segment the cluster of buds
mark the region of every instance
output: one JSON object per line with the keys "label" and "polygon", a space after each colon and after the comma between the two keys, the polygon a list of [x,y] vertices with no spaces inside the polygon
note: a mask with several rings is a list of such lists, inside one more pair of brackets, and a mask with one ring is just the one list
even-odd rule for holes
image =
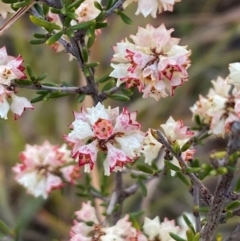
{"label": "cluster of buds", "polygon": [[[15,90],[14,86],[11,85],[11,80],[16,79],[22,79],[26,78],[25,74],[23,73],[24,69],[23,65],[22,67],[23,60],[21,56],[19,56],[16,58],[8,55],[5,47],[1,47],[3,48],[0,48],[0,117],[6,119],[7,119],[7,115],[10,108],[14,114],[14,118],[16,119],[17,117],[22,115],[23,111],[28,108],[33,110],[33,107],[31,103],[24,97],[19,97],[15,94]],[[10,106],[8,102],[7,102],[7,98],[11,98],[12,102]]]}
{"label": "cluster of buds", "polygon": [[[191,140],[189,139],[194,136],[194,132],[190,130],[186,125],[185,127],[182,120],[175,121],[172,117],[169,117],[169,118],[165,124],[160,125],[163,131],[164,136],[165,136],[169,143],[172,147],[177,146],[179,150],[180,149]],[[152,161],[152,160],[156,158],[158,154],[160,149],[162,148],[162,144],[157,141],[154,137],[152,133],[155,131],[151,129],[149,129],[144,139],[143,149],[143,153],[145,157],[145,163],[151,165]],[[189,149],[185,148],[188,149],[181,153],[182,158],[186,161],[192,159],[195,152],[195,149]],[[173,158],[173,162],[178,165],[176,158]],[[191,145],[190,144],[189,142],[189,148]]]}
{"label": "cluster of buds", "polygon": [[[216,81],[212,80],[213,87],[209,91],[207,97],[199,96],[199,100],[190,109],[194,115],[199,115],[204,123],[209,126],[210,132],[218,136],[223,136],[229,132],[231,124],[235,121],[239,120],[240,114],[240,93],[238,87],[239,87],[240,71],[240,63],[230,64],[230,75],[225,79],[218,77]],[[233,86],[229,85],[233,83]]]}
{"label": "cluster of buds", "polygon": [[75,181],[79,176],[79,167],[75,165],[74,161],[70,156],[70,151],[66,149],[66,145],[62,145],[61,147],[55,145],[51,145],[49,142],[45,141],[42,145],[26,145],[26,149],[20,154],[21,163],[19,163],[12,168],[16,175],[15,178],[18,183],[22,185],[26,188],[28,192],[36,197],[42,196],[43,198],[47,198],[50,192],[54,189],[63,187],[65,182],[75,183]]}
{"label": "cluster of buds", "polygon": [[170,221],[164,218],[164,222],[160,223],[158,216],[152,220],[148,218],[145,218],[142,228],[143,231],[138,230],[132,226],[131,222],[129,222],[129,215],[127,215],[123,218],[119,220],[114,226],[108,227],[103,227],[101,223],[98,220],[95,211],[95,209],[91,206],[90,201],[82,204],[81,210],[75,212],[76,218],[70,232],[71,237],[69,241],[92,241],[90,240],[103,241],[113,240],[122,241],[129,241],[133,240],[142,241],[158,240],[165,241],[173,241],[173,239],[169,236],[169,232],[180,233],[181,229],[175,225],[174,219]]}
{"label": "cluster of buds", "polygon": [[152,97],[158,101],[161,97],[166,97],[174,94],[174,90],[179,86],[181,86],[183,82],[188,80],[188,74],[186,70],[190,65],[189,56],[191,52],[184,47],[178,45],[180,39],[170,37],[173,29],[167,30],[163,24],[158,27],[158,28],[148,25],[144,28],[140,27],[136,35],[131,35],[132,42],[130,42],[126,39],[119,43],[113,48],[115,53],[113,57],[111,66],[115,69],[111,72],[110,76],[117,78],[117,87],[124,83],[126,84],[126,88],[137,87],[139,91],[143,93],[143,98]]}

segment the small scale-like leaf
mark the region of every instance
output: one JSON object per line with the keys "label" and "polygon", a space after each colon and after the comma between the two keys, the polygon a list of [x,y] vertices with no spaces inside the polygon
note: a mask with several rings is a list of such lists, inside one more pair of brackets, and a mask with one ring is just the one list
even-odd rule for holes
{"label": "small scale-like leaf", "polygon": [[32,81],[30,80],[26,80],[28,79],[22,80],[23,79],[19,80],[15,80],[15,82],[19,85],[24,85],[25,86],[32,85]]}
{"label": "small scale-like leaf", "polygon": [[147,195],[147,190],[146,186],[142,180],[140,179],[138,179],[138,183],[142,194],[145,198]]}
{"label": "small scale-like leaf", "polygon": [[78,19],[77,18],[77,14],[76,14],[72,12],[66,12],[65,15],[72,20]]}
{"label": "small scale-like leaf", "polygon": [[43,101],[47,101],[51,98],[52,94],[50,91],[48,94],[47,94],[43,97]]}
{"label": "small scale-like leaf", "polygon": [[186,240],[182,238],[176,234],[175,234],[171,232],[169,232],[169,236],[171,236],[174,240],[179,241],[186,241]]}
{"label": "small scale-like leaf", "polygon": [[95,29],[100,29],[105,28],[109,26],[109,23],[105,22],[97,22],[95,26]]}
{"label": "small scale-like leaf", "polygon": [[181,152],[185,152],[186,151],[190,148],[192,144],[191,141],[189,141],[185,143],[181,148]]}
{"label": "small scale-like leaf", "polygon": [[232,210],[237,208],[240,207],[240,201],[238,200],[236,200],[232,202],[226,206],[226,210]]}
{"label": "small scale-like leaf", "polygon": [[132,18],[130,18],[125,14],[123,12],[119,12],[119,15],[123,21],[125,23],[129,25],[130,25],[134,22],[130,19]]}
{"label": "small scale-like leaf", "polygon": [[165,159],[165,165],[170,169],[174,171],[180,171],[180,168],[172,163],[173,162],[167,161]]}
{"label": "small scale-like leaf", "polygon": [[191,186],[190,183],[186,177],[180,172],[176,172],[177,177],[185,184],[189,187]]}
{"label": "small scale-like leaf", "polygon": [[195,236],[195,231],[193,225],[189,219],[184,213],[183,215],[182,215],[185,222],[190,229],[193,233]]}
{"label": "small scale-like leaf", "polygon": [[113,0],[108,0],[106,7],[107,11],[110,7],[111,9],[112,3],[113,5]]}
{"label": "small scale-like leaf", "polygon": [[237,192],[239,192],[240,190],[240,177],[239,177],[236,183],[234,191]]}
{"label": "small scale-like leaf", "polygon": [[84,100],[86,96],[86,94],[84,93],[80,93],[82,94],[79,94],[77,101],[78,103],[82,103]]}
{"label": "small scale-like leaf", "polygon": [[186,233],[187,241],[192,241],[194,238],[194,234],[191,229],[187,230]]}
{"label": "small scale-like leaf", "polygon": [[90,21],[79,23],[81,24],[77,24],[69,27],[70,30],[81,30],[86,29],[86,30],[90,27],[95,25],[96,24],[96,20],[90,20]]}
{"label": "small scale-like leaf", "polygon": [[29,43],[33,45],[42,44],[46,42],[46,39],[33,39],[35,40],[30,40]]}
{"label": "small scale-like leaf", "polygon": [[131,223],[132,221],[132,226],[138,230],[140,230],[141,227],[140,226],[137,219],[145,212],[143,211],[138,211],[140,212],[130,213],[129,216]]}
{"label": "small scale-like leaf", "polygon": [[122,94],[112,94],[114,95],[109,95],[109,98],[119,101],[128,101],[131,99],[127,96]]}
{"label": "small scale-like leaf", "polygon": [[35,33],[32,35],[36,38],[42,39],[42,38],[46,39],[46,34],[36,33]]}
{"label": "small scale-like leaf", "polygon": [[61,27],[58,25],[52,22],[49,22],[43,19],[39,18],[35,17],[37,16],[31,15],[29,16],[31,17],[29,17],[32,22],[36,25],[42,27],[46,28],[44,29],[55,30],[61,30]]}
{"label": "small scale-like leaf", "polygon": [[22,2],[17,2],[13,3],[12,7],[15,8],[21,8],[26,6],[31,2],[29,1],[20,1]]}
{"label": "small scale-like leaf", "polygon": [[103,21],[105,17],[106,12],[104,11],[105,10],[101,11],[97,17],[94,19],[98,22]]}
{"label": "small scale-like leaf", "polygon": [[85,63],[88,61],[88,53],[89,55],[88,50],[86,47],[83,47],[81,51],[82,56]]}
{"label": "small scale-like leaf", "polygon": [[91,68],[95,68],[96,67],[101,63],[97,62],[89,62],[91,63],[87,63],[86,65]]}
{"label": "small scale-like leaf", "polygon": [[52,35],[51,37],[47,39],[46,44],[51,45],[53,44],[60,39],[63,34],[63,31],[59,31],[58,33]]}
{"label": "small scale-like leaf", "polygon": [[131,89],[122,88],[121,91],[124,95],[129,96],[129,97],[133,95],[133,90]]}
{"label": "small scale-like leaf", "polygon": [[201,169],[200,167],[192,167],[194,168],[189,167],[191,168],[186,168],[186,173],[198,173],[202,170]]}
{"label": "small scale-like leaf", "polygon": [[78,0],[74,1],[66,7],[68,8],[66,9],[78,8],[81,4],[82,2],[83,4],[84,0]]}
{"label": "small scale-like leaf", "polygon": [[95,34],[91,35],[88,37],[87,46],[89,48],[91,48],[95,41]]}
{"label": "small scale-like leaf", "polygon": [[112,78],[111,76],[107,75],[105,76],[104,76],[98,80],[96,81],[99,83],[103,83],[107,81]]}
{"label": "small scale-like leaf", "polygon": [[107,91],[111,89],[115,86],[115,82],[112,80],[110,81],[107,82],[109,83],[106,83],[102,89],[102,93],[103,92]]}
{"label": "small scale-like leaf", "polygon": [[48,74],[46,73],[43,74],[36,78],[36,81],[41,81],[46,78]]}
{"label": "small scale-like leaf", "polygon": [[151,167],[144,165],[138,164],[137,167],[137,169],[145,173],[152,174],[153,174],[153,169],[152,171]]}
{"label": "small scale-like leaf", "polygon": [[101,5],[98,1],[94,1],[94,4],[95,8],[96,8],[101,11],[103,10],[103,9]]}
{"label": "small scale-like leaf", "polygon": [[196,233],[194,237],[193,241],[199,241],[200,239],[200,233]]}
{"label": "small scale-like leaf", "polygon": [[44,96],[45,95],[41,95],[39,96],[34,98],[29,101],[32,103],[36,103],[43,100]]}
{"label": "small scale-like leaf", "polygon": [[201,124],[201,120],[199,115],[196,115],[195,114],[194,119],[196,123],[196,124],[200,126]]}

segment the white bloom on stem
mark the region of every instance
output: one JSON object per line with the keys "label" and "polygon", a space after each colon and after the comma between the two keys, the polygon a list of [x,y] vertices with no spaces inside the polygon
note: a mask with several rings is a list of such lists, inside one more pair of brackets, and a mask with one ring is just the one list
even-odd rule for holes
{"label": "white bloom on stem", "polygon": [[178,44],[180,40],[176,38],[171,38],[171,33],[174,29],[167,30],[163,24],[158,27],[158,28],[148,25],[144,28],[139,28],[136,35],[131,35],[132,43],[126,39],[119,43],[113,48],[115,53],[113,57],[111,66],[115,69],[109,75],[117,79],[117,87],[124,83],[125,83],[127,88],[137,87],[139,91],[143,93],[143,98],[152,97],[158,100],[162,97],[166,97],[174,94],[174,90],[179,86],[181,86],[183,82],[188,80],[188,74],[186,70],[190,66],[190,62],[189,58],[190,52],[186,47],[180,46]]}
{"label": "white bloom on stem", "polygon": [[[13,91],[7,90],[1,83],[0,85],[0,117],[6,119],[7,119],[7,115],[9,110],[12,109],[10,110],[14,113],[14,117],[15,121],[19,116],[21,116],[25,109],[34,109],[34,108],[30,102],[29,100],[28,100],[24,97],[19,97],[13,93],[15,92]],[[10,105],[7,101],[8,98],[12,100],[12,102]]]}
{"label": "white bloom on stem", "polygon": [[189,129],[186,125],[185,127],[182,120],[175,121],[171,116],[170,116],[166,123],[159,126],[163,127],[162,128],[165,134],[165,135],[170,142],[171,143],[178,142],[179,146],[182,147],[194,134],[194,132],[190,130]]}
{"label": "white bloom on stem", "polygon": [[199,99],[190,109],[194,115],[199,115],[205,124],[209,125],[210,129],[209,132],[214,134],[218,136],[223,136],[230,131],[230,126],[233,121],[239,120],[240,107],[239,102],[240,104],[240,92],[235,88],[231,91],[231,95],[229,94],[231,87],[229,84],[229,78],[225,79],[218,77],[216,81],[212,80],[213,87],[209,91],[207,97],[200,96]]}
{"label": "white bloom on stem", "polygon": [[0,84],[6,85],[9,86],[11,82],[10,81],[14,79],[22,79],[26,78],[26,76],[23,72],[25,68],[22,66],[23,60],[21,56],[16,57],[10,56],[8,55],[5,47],[1,47],[3,48],[0,48]]}
{"label": "white bloom on stem", "polygon": [[124,2],[123,7],[125,8],[130,4],[133,2],[137,2],[138,3],[138,7],[136,13],[134,14],[139,15],[137,14],[142,13],[144,17],[146,17],[151,14],[152,18],[156,18],[157,11],[159,13],[161,13],[163,11],[173,11],[173,4],[174,6],[175,2],[179,2],[182,0],[128,0]]}
{"label": "white bloom on stem", "polygon": [[235,62],[237,63],[233,63],[229,64],[229,72],[230,70],[229,79],[228,77],[227,81],[229,84],[233,84],[239,91],[240,89],[240,62]]}
{"label": "white bloom on stem", "polygon": [[146,134],[144,138],[142,152],[145,158],[145,163],[148,163],[146,164],[151,165],[152,161],[156,158],[159,152],[161,147],[162,147],[162,144],[155,139],[152,135],[151,131],[153,130],[149,129]]}
{"label": "white bloom on stem", "polygon": [[72,130],[65,138],[67,141],[73,144],[72,154],[74,158],[77,158],[80,166],[85,166],[85,172],[89,172],[93,167],[97,157],[97,153],[101,151],[106,153],[106,158],[104,161],[104,167],[105,175],[109,175],[113,171],[121,171],[126,163],[131,163],[140,156],[141,147],[144,135],[140,130],[141,125],[136,120],[136,112],[130,113],[125,107],[120,115],[118,108],[112,109],[105,109],[101,103],[98,103],[95,107],[91,108],[83,109],[80,113],[74,112],[75,120],[70,126]]}
{"label": "white bloom on stem", "polygon": [[15,172],[16,176],[15,178],[17,182],[25,187],[29,193],[37,197],[41,196],[46,199],[51,191],[56,188],[60,188],[64,185],[64,181],[73,181],[71,180],[64,180],[64,176],[71,176],[76,179],[79,175],[77,175],[75,167],[72,170],[72,174],[70,174],[68,169],[68,173],[64,175],[66,170],[64,168],[69,165],[73,165],[73,160],[70,158],[69,153],[64,146],[60,147],[53,145],[46,141],[41,145],[26,145],[26,149],[20,155],[21,163],[19,163],[13,167],[13,171]]}
{"label": "white bloom on stem", "polygon": [[159,217],[156,217],[153,219],[152,220],[146,217],[145,216],[143,227],[143,232],[148,236],[149,240],[155,240],[168,241],[173,241],[173,240],[169,234],[170,232],[177,233],[179,232],[179,227],[175,225],[175,221],[173,220],[169,221],[166,217],[162,223],[160,223]]}
{"label": "white bloom on stem", "polygon": [[[99,15],[100,11],[100,10],[96,8],[94,4],[95,0],[86,0],[75,10],[75,14],[77,14],[77,19],[79,23],[89,21],[94,19]],[[96,1],[100,4],[100,0]]]}

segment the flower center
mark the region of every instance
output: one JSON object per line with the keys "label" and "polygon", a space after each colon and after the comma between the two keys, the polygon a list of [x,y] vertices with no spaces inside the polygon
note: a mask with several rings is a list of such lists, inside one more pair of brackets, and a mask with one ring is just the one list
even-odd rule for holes
{"label": "flower center", "polygon": [[101,119],[101,117],[93,126],[93,130],[96,137],[100,139],[107,139],[112,135],[113,131],[113,127],[111,121],[105,119]]}

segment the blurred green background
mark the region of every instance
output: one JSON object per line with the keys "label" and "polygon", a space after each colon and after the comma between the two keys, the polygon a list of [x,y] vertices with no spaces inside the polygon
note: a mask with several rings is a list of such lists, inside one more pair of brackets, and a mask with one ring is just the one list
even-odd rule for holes
{"label": "blurred green background", "polygon": [[[149,127],[158,128],[160,124],[164,123],[171,114],[176,119],[183,119],[185,123],[191,125],[191,114],[189,108],[197,100],[200,93],[206,95],[213,79],[220,75],[225,78],[228,73],[228,63],[240,61],[240,0],[182,0],[183,2],[175,4],[173,13],[162,13],[155,19],[134,15],[138,4],[133,4],[127,8],[126,14],[132,18],[135,23],[131,26],[123,24],[120,18],[112,15],[108,20],[110,27],[104,30],[95,43],[91,52],[91,59],[101,63],[96,71],[97,79],[112,71],[109,66],[113,53],[112,48],[116,43],[132,34],[136,34],[138,25],[144,27],[148,22],[157,28],[161,23],[165,23],[166,27],[175,29],[172,36],[181,38],[180,45],[187,45],[192,52],[191,59],[192,64],[189,70],[189,81],[175,91],[175,96],[162,99],[158,102],[153,99],[142,99],[138,93],[134,94],[133,100],[127,104],[131,111],[138,111],[138,120],[146,131]],[[81,202],[86,200],[75,195],[77,189],[68,185],[63,191],[54,191],[47,201],[36,199],[25,193],[24,189],[15,182],[13,173],[11,169],[19,160],[19,154],[24,148],[25,144],[40,144],[47,139],[53,144],[63,144],[62,136],[69,132],[68,126],[73,120],[72,111],[80,110],[80,106],[91,106],[91,100],[87,97],[82,105],[76,104],[77,96],[72,95],[64,98],[34,104],[34,110],[28,110],[17,121],[13,121],[13,115],[9,112],[8,121],[0,119],[0,219],[4,220],[10,227],[18,227],[19,233],[19,240],[28,241],[45,241],[68,240],[70,227],[72,223],[73,213],[81,207]],[[63,52],[57,54],[46,45],[31,45],[27,42],[33,38],[31,33],[43,31],[35,28],[25,15],[0,37],[0,47],[5,45],[9,54],[15,56],[21,54],[26,63],[31,65],[36,74],[48,73],[47,81],[58,82],[66,82],[72,85],[81,85],[85,83],[75,60],[70,62],[67,54]],[[124,206],[126,212],[131,211],[146,210],[146,215],[152,218],[159,214],[162,220],[166,216],[172,219],[177,217],[184,211],[192,211],[192,200],[187,188],[175,178],[165,177],[161,181],[151,182],[148,186],[149,196],[143,200],[139,193],[127,200]],[[226,142],[219,138],[208,141],[207,146],[198,148],[197,156],[203,162],[208,161],[208,153],[213,149],[224,149]],[[220,228],[221,232],[232,230],[238,219],[233,219],[226,226]],[[20,89],[19,96],[35,97],[34,91]],[[206,183],[212,191],[217,178],[208,178]],[[109,100],[104,103],[113,107],[120,104]],[[128,186],[130,181],[127,176],[125,181]],[[109,183],[109,193],[114,189]],[[0,23],[4,23],[1,18]]]}

